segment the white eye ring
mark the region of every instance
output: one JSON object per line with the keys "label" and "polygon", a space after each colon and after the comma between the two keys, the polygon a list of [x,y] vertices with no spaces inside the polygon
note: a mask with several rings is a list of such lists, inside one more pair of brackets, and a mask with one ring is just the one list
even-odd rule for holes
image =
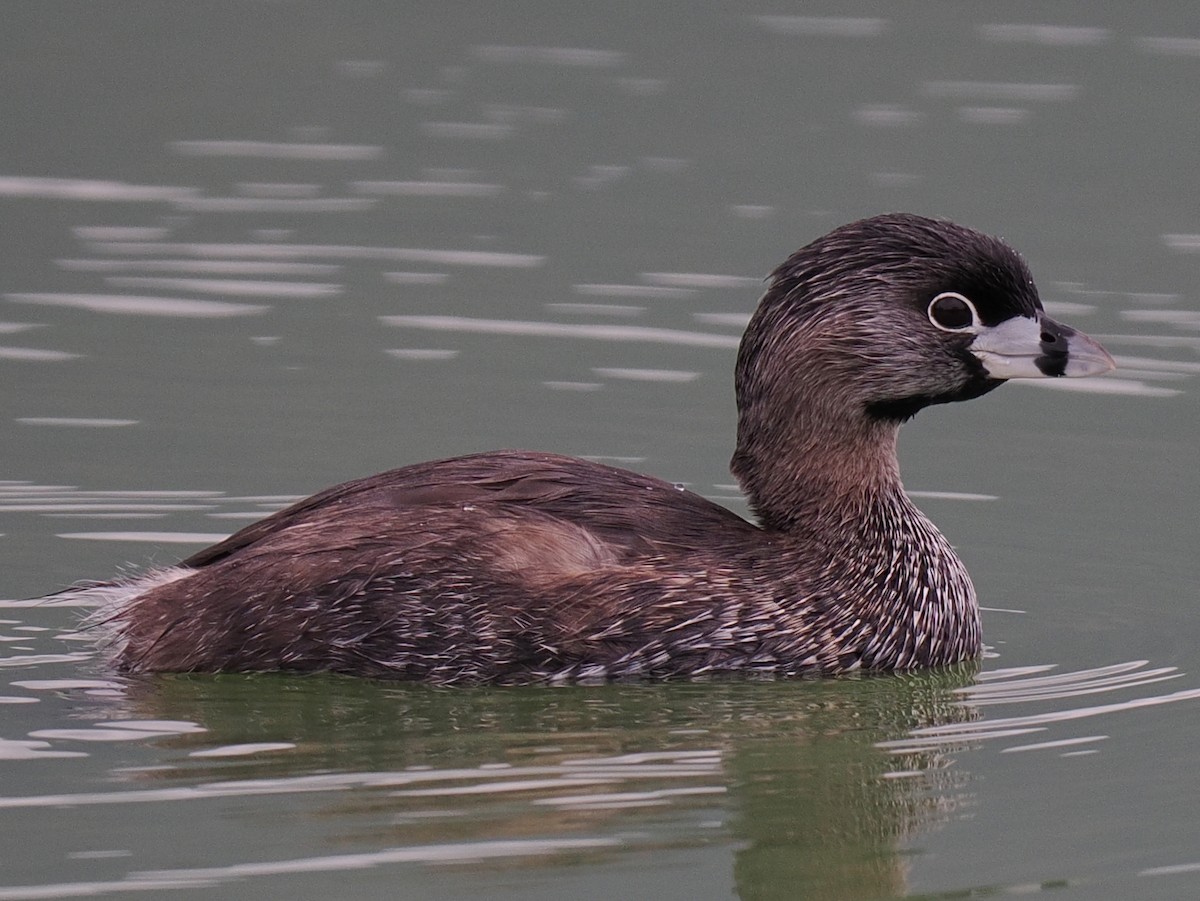
{"label": "white eye ring", "polygon": [[[927,308],[927,315],[931,323],[940,330],[953,333],[975,333],[981,326],[981,321],[975,306],[968,298],[956,292],[943,292],[933,298]],[[949,321],[939,321],[935,308],[939,306],[952,308],[942,310],[943,320],[949,319]],[[969,313],[969,321],[958,322],[963,315]]]}

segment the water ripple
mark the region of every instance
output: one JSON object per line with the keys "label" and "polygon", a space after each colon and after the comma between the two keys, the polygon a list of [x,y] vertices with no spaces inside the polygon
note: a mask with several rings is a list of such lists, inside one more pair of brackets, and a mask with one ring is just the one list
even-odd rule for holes
{"label": "water ripple", "polygon": [[348,161],[375,160],[384,156],[384,147],[375,145],[272,142],[239,140],[182,140],[171,142],[169,146],[177,153],[187,156],[257,158],[299,160],[325,160]]}
{"label": "water ripple", "polygon": [[400,248],[353,245],[300,245],[281,243],[191,243],[114,241],[95,243],[95,249],[108,253],[138,255],[168,254],[206,258],[246,258],[269,259],[324,258],[362,260],[377,260],[410,263],[511,268],[537,268],[544,264],[545,256],[504,252],[436,249],[430,248]]}
{"label": "water ripple", "polygon": [[335,274],[341,270],[341,266],[334,264],[326,264],[248,260],[120,259],[60,259],[55,262],[64,271],[97,272],[106,273],[132,271],[181,273],[211,275],[308,276],[326,276]]}
{"label": "water ripple", "polygon": [[1137,45],[1142,51],[1165,56],[1192,57],[1200,57],[1200,39],[1192,37],[1145,37],[1137,39]]}
{"label": "water ripple", "polygon": [[[1148,661],[1130,661],[1124,663],[1058,674],[1047,674],[1052,667],[1027,667],[981,674],[976,684],[956,690],[963,698],[960,705],[973,709],[1000,704],[1024,704],[1061,701],[1085,695],[1128,690],[1179,678],[1182,674],[1173,667],[1145,668]],[[1200,700],[1200,688],[1191,688],[1169,693],[1082,707],[1069,707],[1044,712],[950,723],[913,729],[905,738],[877,743],[879,747],[895,754],[944,750],[948,748],[1045,731],[1050,726],[1109,714],[1185,701]],[[1105,736],[1089,736],[1010,746],[1009,750],[1050,749],[1102,740]]]}
{"label": "water ripple", "polygon": [[1086,381],[1080,380],[1045,379],[1037,380],[1014,380],[1019,384],[1035,388],[1082,393],[1122,396],[1157,397],[1170,397],[1180,394],[1181,390],[1148,385],[1138,380],[1107,376]]}
{"label": "water ripple", "polygon": [[645,272],[640,276],[650,284],[678,287],[709,289],[728,289],[761,288],[764,280],[759,277],[738,276],[706,273],[671,272]]}
{"label": "water ripple", "polygon": [[1130,687],[1134,687],[1177,678],[1182,675],[1173,666],[1144,670],[1148,661],[1131,661],[1125,663],[1090,669],[1051,675],[993,680],[958,689],[956,693],[967,696],[973,706],[1019,703],[1032,700],[1060,699]]}
{"label": "water ripple", "polygon": [[431,181],[353,181],[349,186],[355,193],[375,195],[437,197],[495,197],[504,191],[503,185],[468,182]]}
{"label": "water ripple", "polygon": [[0,346],[0,359],[18,361],[55,362],[77,359],[80,355],[74,353],[49,349]]}
{"label": "water ripple", "polygon": [[421,132],[427,137],[476,140],[501,140],[511,137],[516,131],[514,126],[508,123],[445,121],[427,121],[420,124]]}
{"label": "water ripple", "polygon": [[777,34],[811,36],[853,38],[876,38],[882,36],[890,26],[888,20],[882,18],[792,15],[759,15],[754,18],[760,25]]}
{"label": "water ripple", "polygon": [[373,208],[377,203],[376,198],[346,198],[338,197],[320,198],[209,197],[190,197],[176,200],[173,205],[178,210],[189,212],[213,212],[228,213],[251,212],[276,213],[307,213],[364,212]]}
{"label": "water ripple", "polygon": [[58,427],[109,428],[136,425],[140,421],[132,419],[68,417],[18,417],[15,421],[22,424],[39,426]]}
{"label": "water ripple", "polygon": [[264,281],[229,279],[178,278],[143,276],[106,277],[106,283],[119,288],[139,288],[212,294],[280,298],[294,297],[311,298],[336,296],[342,293],[341,284],[323,283]]}
{"label": "water ripple", "polygon": [[658,286],[631,284],[601,284],[591,283],[572,285],[572,292],[585,296],[624,297],[655,299],[668,299],[688,297],[696,293],[694,289],[682,287]]}
{"label": "water ripple", "polygon": [[1111,31],[1105,28],[1095,27],[1010,23],[1012,24],[986,24],[978,26],[978,31],[983,39],[998,43],[1026,43],[1057,47],[1074,46],[1098,46],[1107,42],[1111,36]]}
{"label": "water ripple", "polygon": [[923,91],[927,96],[942,98],[980,98],[994,100],[1040,102],[1066,101],[1076,99],[1080,93],[1080,87],[1074,84],[1054,83],[985,82],[961,80],[940,80],[924,82]]}
{"label": "water ripple", "polygon": [[622,342],[634,341],[704,347],[718,347],[736,349],[739,344],[738,337],[664,328],[599,324],[574,324],[534,321],[500,320],[455,316],[432,316],[399,315],[379,317],[387,325],[438,331],[569,338],[581,338]]}
{"label": "water ripple", "polygon": [[[716,782],[722,775],[722,752],[717,749],[673,751],[567,760],[554,765],[514,766],[501,764],[442,769],[420,767],[399,771],[325,773],[312,775],[208,782],[190,786],[38,795],[15,795],[0,797],[0,809],[54,808],[212,800],[259,795],[301,794],[359,789],[386,789],[392,796],[451,797],[463,794],[488,794],[521,791],[552,792],[539,797],[544,804],[598,803],[595,791],[582,796],[576,788],[603,784],[624,785],[637,780],[705,780],[705,785],[682,789],[664,789],[658,800],[723,792],[724,786]],[[160,732],[176,735],[201,729],[195,724],[182,722],[156,729],[157,722],[148,722],[140,732],[132,721],[121,726],[124,731],[147,738],[158,737]],[[95,730],[64,730],[71,734],[53,737],[76,739],[91,731],[102,733],[112,730],[103,728]],[[623,792],[613,792],[609,799],[619,800]]]}
{"label": "water ripple", "polygon": [[212,544],[223,540],[228,536],[228,532],[214,533],[155,531],[93,531],[85,532],[61,533],[55,536],[62,539],[151,543]]}
{"label": "water ripple", "polygon": [[641,368],[615,367],[593,367],[592,372],[601,377],[623,380],[684,383],[693,381],[699,377],[700,373],[695,371]]}
{"label": "water ripple", "polygon": [[61,200],[144,202],[161,201],[175,201],[197,196],[200,192],[194,188],[166,186],[133,185],[116,181],[39,177],[0,176],[0,196],[26,197]]}
{"label": "water ripple", "polygon": [[124,879],[105,882],[95,881],[41,885],[0,887],[0,901],[28,901],[32,899],[72,897],[128,892],[207,887],[254,877],[301,873],[357,871],[387,864],[410,863],[442,864],[475,862],[485,860],[525,858],[575,852],[600,850],[617,846],[618,840],[599,838],[546,838],[468,842],[390,848],[374,851],[237,864],[218,867],[130,872]]}
{"label": "water ripple", "polygon": [[269,306],[245,304],[223,301],[125,295],[80,294],[54,293],[15,293],[4,295],[5,299],[13,302],[84,309],[93,312],[123,315],[143,315],[201,319],[263,314],[269,310]]}
{"label": "water ripple", "polygon": [[610,68],[622,65],[626,59],[626,54],[619,51],[589,48],[546,46],[478,45],[470,49],[473,56],[487,63],[535,63],[588,68]]}

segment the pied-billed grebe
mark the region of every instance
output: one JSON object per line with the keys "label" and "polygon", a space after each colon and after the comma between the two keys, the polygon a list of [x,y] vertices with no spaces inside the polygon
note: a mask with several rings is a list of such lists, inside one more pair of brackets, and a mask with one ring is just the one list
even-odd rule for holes
{"label": "pied-billed grebe", "polygon": [[739,671],[791,675],[936,666],[976,657],[981,648],[978,608],[969,575],[947,541],[903,493],[895,445],[900,424],[928,405],[979,397],[1010,378],[1094,375],[1114,367],[1099,343],[1046,317],[1028,269],[1004,242],[945,221],[892,213],[844,225],[798,251],[776,269],[742,340],[736,366],[738,433],[732,464],[760,525],[668,482],[595,463],[544,453],[504,451],[412,465],[331,488],[253,524],[175,566],[126,583],[104,583],[85,589],[116,604],[102,615],[114,628],[116,665],[125,672],[317,671],[451,683],[688,676]]}

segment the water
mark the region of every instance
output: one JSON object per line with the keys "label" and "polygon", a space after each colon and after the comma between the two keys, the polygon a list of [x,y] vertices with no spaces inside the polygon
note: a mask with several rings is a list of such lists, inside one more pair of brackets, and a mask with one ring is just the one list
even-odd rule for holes
{"label": "water", "polygon": [[827,4],[810,16],[768,6],[515,4],[459,10],[445,4],[161,6],[110,2],[57,11],[32,3],[5,10],[0,143],[1,594],[17,600],[131,566],[169,562],[293,499],[337,481],[417,460],[511,445],[587,455],[679,481],[744,512],[730,476],[733,347],[769,269],[802,243],[851,218],[893,208],[942,215],[1007,236],[1029,259],[1051,313],[1103,339],[1122,367],[1106,379],[1009,387],[978,402],[923,412],[901,441],[906,485],[961,550],[986,608],[983,670],[833,681],[448,691],[330,679],[192,677],[121,683],[74,632],[81,610],[11,603],[1,609],[0,899],[160,894],[195,897],[854,898],[1048,892],[1071,899],[1193,898],[1200,880],[1194,785],[1200,676],[1195,625],[1200,243],[1196,146],[1200,49],[1189,4],[1140,9]]}

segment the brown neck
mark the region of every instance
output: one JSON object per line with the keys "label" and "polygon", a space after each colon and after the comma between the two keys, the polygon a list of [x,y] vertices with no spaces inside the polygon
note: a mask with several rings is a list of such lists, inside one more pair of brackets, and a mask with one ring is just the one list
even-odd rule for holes
{"label": "brown neck", "polygon": [[738,444],[730,466],[765,528],[787,532],[819,531],[830,524],[863,516],[872,508],[903,495],[896,453],[898,424],[874,420],[858,412],[797,409],[788,421],[755,422],[752,409],[739,417]]}
{"label": "brown neck", "polygon": [[[861,627],[862,661],[867,668],[888,669],[945,664],[976,656],[980,648],[979,613],[969,575],[949,543],[903,492],[896,457],[897,424],[862,417],[856,425],[831,415],[793,418],[789,426],[772,432],[743,422],[732,467],[766,529],[784,538],[783,544],[802,549],[809,566],[801,567],[800,598],[833,597]],[[782,553],[778,580],[785,585],[796,569],[793,559]]]}

